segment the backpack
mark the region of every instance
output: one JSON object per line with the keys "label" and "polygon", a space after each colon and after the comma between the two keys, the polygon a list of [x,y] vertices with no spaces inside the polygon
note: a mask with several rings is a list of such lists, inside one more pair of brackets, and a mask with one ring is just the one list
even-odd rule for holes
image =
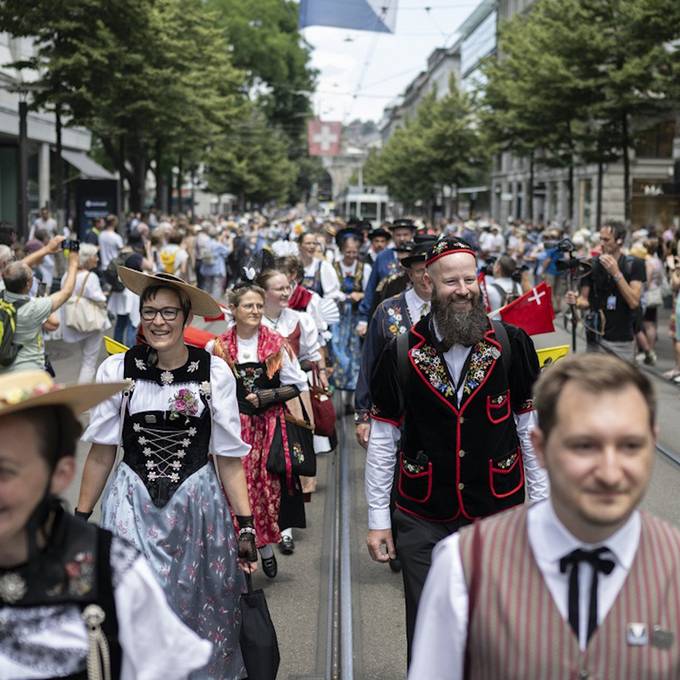
{"label": "backpack", "polygon": [[124,254],[120,254],[111,261],[102,275],[104,281],[109,287],[111,292],[119,293],[124,291],[125,287],[118,275],[118,266],[125,266],[126,259],[130,256],[130,252]]}
{"label": "backpack", "polygon": [[18,353],[22,346],[14,344],[14,339],[16,330],[17,310],[27,302],[26,300],[18,301],[13,303],[6,300],[4,290],[0,294],[0,365],[4,367],[9,367],[15,360]]}
{"label": "backpack", "polygon": [[491,283],[490,285],[495,288],[500,295],[501,301],[500,307],[504,307],[520,297],[522,295],[521,290],[519,284],[515,281],[513,281],[513,289],[511,293],[507,293],[503,287],[496,283]]}

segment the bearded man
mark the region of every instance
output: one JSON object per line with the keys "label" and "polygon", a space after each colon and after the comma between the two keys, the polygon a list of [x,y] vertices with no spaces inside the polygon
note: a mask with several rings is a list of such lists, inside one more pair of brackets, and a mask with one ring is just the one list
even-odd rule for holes
{"label": "bearded man", "polygon": [[[531,390],[540,370],[533,342],[522,329],[500,322],[490,322],[485,312],[477,279],[477,258],[470,244],[453,237],[439,240],[428,251],[426,275],[432,287],[432,311],[412,327],[408,333],[389,343],[378,361],[371,380],[372,424],[367,454],[365,481],[369,509],[367,546],[372,559],[382,563],[399,554],[403,570],[409,659],[419,599],[430,567],[434,544],[470,522],[524,502],[526,494],[531,502],[548,496],[548,482],[534,455],[530,433],[536,423]],[[390,524],[390,497],[394,479],[396,507],[392,520],[397,534],[396,551]]]}

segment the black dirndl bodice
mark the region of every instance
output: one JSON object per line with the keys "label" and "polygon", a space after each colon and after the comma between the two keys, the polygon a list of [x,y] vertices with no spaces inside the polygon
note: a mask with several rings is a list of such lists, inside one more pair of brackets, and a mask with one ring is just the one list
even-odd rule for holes
{"label": "black dirndl bodice", "polygon": [[[204,350],[188,347],[189,355],[185,365],[173,371],[161,370],[149,362],[150,347],[137,346],[126,352],[124,363],[124,377],[132,381],[129,388],[123,393],[125,402],[123,420],[122,444],[124,452],[123,460],[141,479],[148,491],[151,499],[157,507],[163,507],[186,479],[207,464],[211,437],[210,378],[210,355]],[[129,404],[137,381],[154,381],[160,386],[176,384],[177,388],[165,409],[130,413]],[[192,414],[196,404],[188,400],[181,387],[187,383],[198,383],[199,395],[204,408],[200,416]]]}
{"label": "black dirndl bodice", "polygon": [[[111,559],[112,534],[108,531],[87,523],[65,512],[61,505],[54,508],[54,520],[47,544],[30,563],[9,569],[0,569],[0,607],[19,608],[25,609],[69,605],[76,605],[82,613],[89,605],[96,605],[105,614],[101,627],[108,643],[111,667],[111,679],[116,680],[121,676],[122,651],[119,642]],[[30,654],[38,654],[39,650],[32,650],[22,643],[19,631],[13,629],[11,617],[5,625],[0,620],[0,644],[14,645],[17,654],[31,658]],[[59,676],[61,680],[87,680],[87,671],[83,671],[66,676]],[[138,552],[126,543],[131,555],[136,558]],[[59,654],[58,650],[52,650],[52,654]],[[71,654],[70,650],[64,650],[64,654]]]}
{"label": "black dirndl bodice", "polygon": [[281,386],[279,376],[280,374],[278,370],[271,379],[267,375],[267,369],[264,362],[248,362],[233,365],[237,384],[237,397],[240,414],[248,415],[259,415],[265,412],[271,405],[261,408],[256,407],[244,397],[257,390],[277,388]]}

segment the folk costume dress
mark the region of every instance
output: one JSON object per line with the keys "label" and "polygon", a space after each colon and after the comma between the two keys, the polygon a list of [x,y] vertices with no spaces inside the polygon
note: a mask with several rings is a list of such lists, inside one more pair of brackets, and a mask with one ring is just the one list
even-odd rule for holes
{"label": "folk costume dress", "polygon": [[274,389],[284,385],[295,385],[300,392],[307,388],[306,377],[284,337],[264,326],[260,326],[257,335],[247,341],[238,337],[234,326],[210,346],[212,353],[226,362],[236,377],[241,429],[241,438],[251,446],[250,452],[244,459],[249,498],[254,520],[258,548],[281,541],[280,531],[291,526],[305,526],[304,507],[301,503],[301,518],[298,510],[292,518],[289,512],[282,512],[282,496],[299,495],[299,481],[291,476],[285,479],[269,473],[266,467],[269,454],[278,426],[280,430],[282,446],[287,446],[283,403],[274,403],[262,408],[256,407],[246,399],[247,395],[259,389]]}
{"label": "folk costume dress", "polygon": [[335,270],[339,280],[344,299],[338,302],[340,309],[340,321],[331,327],[332,339],[333,369],[332,382],[337,389],[353,391],[356,387],[361,359],[361,340],[355,329],[359,319],[359,304],[350,299],[350,294],[365,291],[371,272],[371,266],[356,260],[349,268],[341,261],[334,263]]}
{"label": "folk costume dress", "polygon": [[220,680],[246,677],[239,647],[239,597],[245,582],[237,564],[237,542],[227,500],[209,454],[242,458],[250,448],[241,440],[235,379],[224,362],[197,348],[188,347],[188,359],[182,367],[172,371],[156,368],[150,347],[137,346],[122,354],[113,355],[103,362],[97,374],[98,383],[130,380],[129,389],[92,409],[91,422],[83,437],[86,442],[114,445],[122,443],[124,457],[111,477],[102,501],[102,526],[133,543],[146,557],[159,580],[171,605],[186,625],[203,638],[213,642],[213,654],[207,666],[191,676],[197,680]]}
{"label": "folk costume dress", "polygon": [[108,647],[112,680],[135,680],[139,678],[162,677],[172,680],[179,680],[207,663],[211,653],[211,645],[188,629],[170,609],[162,590],[147,563],[133,546],[108,532],[74,517],[58,506],[47,544],[30,563],[7,569],[0,569],[0,680],[15,680],[66,678],[73,680],[87,680],[88,635],[85,621],[103,620],[99,627]]}

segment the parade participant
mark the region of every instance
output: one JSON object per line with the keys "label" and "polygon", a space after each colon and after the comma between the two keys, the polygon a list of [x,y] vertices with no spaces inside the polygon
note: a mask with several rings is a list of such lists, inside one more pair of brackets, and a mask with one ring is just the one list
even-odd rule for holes
{"label": "parade participant", "polygon": [[640,305],[642,287],[646,280],[644,261],[634,257],[624,255],[622,250],[626,235],[626,227],[622,223],[614,222],[602,227],[600,231],[600,242],[603,254],[592,259],[592,271],[580,281],[580,292],[570,291],[564,296],[567,304],[576,304],[578,308],[592,312],[587,317],[587,323],[594,328],[598,342],[588,349],[612,352],[629,361],[634,361],[634,333],[635,311]]}
{"label": "parade participant", "polygon": [[298,239],[299,253],[304,269],[304,277],[302,281],[302,285],[323,297],[329,297],[334,299],[339,291],[339,282],[331,264],[324,259],[316,256],[319,249],[319,235],[312,232],[303,232]]}
{"label": "parade participant", "polygon": [[391,238],[390,232],[385,228],[381,226],[380,228],[374,229],[368,233],[369,248],[365,253],[363,261],[372,266],[374,265],[379,254],[385,250]]}
{"label": "parade participant", "polygon": [[343,297],[339,300],[340,320],[331,326],[333,365],[333,369],[331,381],[335,388],[344,392],[345,413],[354,413],[352,401],[358,375],[361,357],[361,348],[360,339],[355,330],[358,319],[358,307],[363,297],[372,267],[358,260],[360,242],[357,233],[349,229],[339,231],[336,237],[343,258],[334,264]]}
{"label": "parade participant", "polygon": [[[515,299],[522,295],[522,288],[517,278],[517,266],[515,260],[508,255],[503,255],[493,263],[493,279],[487,277],[486,281],[486,285],[490,309],[495,312]],[[492,318],[499,319],[500,315],[496,314]]]}
{"label": "parade participant", "polygon": [[[300,258],[290,255],[276,259],[276,269],[286,274],[291,288],[291,292],[287,306],[294,311],[305,312],[309,314],[315,322],[319,335],[319,340],[323,354],[326,343],[331,337],[327,321],[324,315],[329,305],[333,305],[337,314],[337,309],[332,302],[324,301],[317,293],[302,286],[301,282],[304,277],[304,270]],[[324,372],[321,383],[327,388],[327,380]]]}
{"label": "parade participant", "polygon": [[[263,325],[284,337],[289,344],[304,371],[317,371],[324,381],[327,372],[324,354],[321,350],[319,335],[315,323],[309,314],[292,310],[288,306],[290,295],[290,285],[285,274],[276,270],[268,269],[258,275],[256,282],[265,292],[265,303],[262,321]],[[291,554],[294,550],[293,528],[304,528],[306,524],[304,517],[304,506],[300,510],[299,496],[287,494],[283,497],[283,514],[288,518],[281,528],[282,538],[280,548],[284,554]],[[316,479],[303,477],[301,481],[303,494],[308,494],[316,489]],[[312,409],[309,391],[305,389],[300,396],[307,412],[311,418]],[[287,405],[295,417],[302,418],[302,413],[294,400]],[[315,436],[315,452],[320,453],[318,440]],[[326,444],[325,451],[330,450],[330,444]]]}
{"label": "parade participant", "polygon": [[[373,308],[373,300],[376,289],[380,281],[390,274],[394,274],[400,271],[398,258],[394,248],[388,248],[378,255],[371,272],[371,276],[367,285],[365,295],[359,307],[359,323],[356,330],[362,337],[366,333],[370,314]],[[416,230],[416,226],[412,219],[398,219],[393,224],[389,224],[388,228],[391,233],[393,242],[395,247],[412,240]]]}
{"label": "parade participant", "polygon": [[[264,573],[270,578],[275,578],[278,568],[272,545],[282,541],[279,521],[284,529],[305,524],[303,503],[281,503],[282,497],[292,492],[301,498],[300,480],[282,479],[267,472],[267,461],[277,428],[285,428],[284,403],[307,391],[307,379],[285,338],[262,324],[265,295],[264,289],[253,285],[245,285],[230,291],[229,304],[235,324],[208,347],[209,351],[226,361],[236,378],[242,437],[252,448],[244,460],[250,502]],[[280,437],[281,445],[286,447],[287,443]]]}
{"label": "parade participant", "polygon": [[0,377],[0,619],[3,625],[0,640],[0,677],[18,680],[49,678],[132,680],[151,676],[179,680],[206,663],[210,655],[210,643],[199,639],[173,613],[145,560],[134,547],[107,531],[85,523],[65,512],[59,499],[75,477],[77,440],[82,428],[76,416],[124,388],[124,383],[92,384],[64,387],[54,384],[50,376],[40,370]]}
{"label": "parade participant", "polygon": [[359,373],[355,395],[355,421],[357,441],[363,448],[367,448],[370,429],[370,419],[371,401],[369,385],[373,369],[389,340],[404,333],[430,311],[431,287],[429,279],[425,277],[425,261],[429,245],[424,244],[416,248],[400,261],[405,271],[411,287],[407,290],[382,302],[373,314],[364,342]]}
{"label": "parade participant", "polygon": [[551,498],[531,506],[518,508],[483,521],[443,541],[437,547],[419,611],[411,679],[542,678],[676,678],[680,673],[680,612],[680,531],[638,508],[652,477],[657,432],[655,394],[649,379],[630,364],[615,357],[585,354],[566,357],[541,376],[535,390],[538,425],[532,435],[535,450],[551,481]]}
{"label": "parade participant", "polygon": [[[187,626],[214,645],[211,659],[196,677],[202,680],[235,679],[245,677],[239,646],[239,597],[244,585],[239,570],[253,571],[256,558],[255,537],[242,460],[250,448],[241,440],[235,378],[224,362],[200,349],[185,346],[182,332],[195,315],[218,316],[220,308],[208,294],[168,274],[151,275],[121,267],[118,272],[125,286],[140,296],[141,325],[148,345],[137,345],[124,353],[112,355],[104,361],[97,372],[97,382],[130,381],[124,393],[111,398],[94,408],[83,440],[92,444],[84,469],[78,504],[78,514],[88,517],[101,494],[115,462],[117,446],[122,445],[124,456],[113,474],[102,501],[102,525],[133,543],[147,558],[164,588],[170,604]],[[236,539],[227,497],[241,529]]]}
{"label": "parade participant", "polygon": [[[390,523],[390,497],[395,469],[398,464],[393,522],[397,529],[397,549],[403,568],[409,650],[411,645],[418,602],[429,569],[432,549],[439,540],[470,522],[525,501],[525,476],[530,500],[537,500],[547,493],[545,478],[536,461],[528,434],[535,420],[531,389],[540,369],[532,340],[520,328],[488,320],[479,291],[476,255],[465,241],[445,237],[428,250],[426,275],[432,286],[432,311],[406,333],[389,344],[378,361],[371,380],[372,426],[366,461],[366,491],[369,509],[368,549],[373,560],[384,562],[396,555]],[[397,441],[401,438],[399,459],[397,463]]]}

